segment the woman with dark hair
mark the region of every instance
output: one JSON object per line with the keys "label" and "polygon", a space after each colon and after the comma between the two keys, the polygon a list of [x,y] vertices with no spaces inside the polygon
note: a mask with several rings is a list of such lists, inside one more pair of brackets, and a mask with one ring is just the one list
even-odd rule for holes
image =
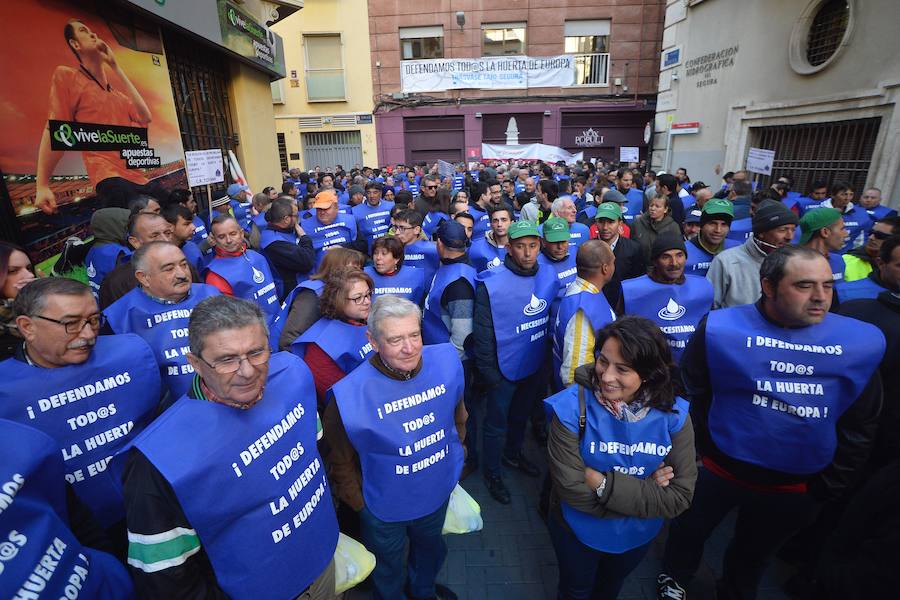
{"label": "woman with dark hair", "polygon": [[390,235],[374,240],[372,252],[373,264],[365,267],[365,271],[372,279],[374,283],[373,301],[383,295],[393,295],[405,298],[421,306],[424,300],[426,284],[424,269],[408,266],[403,267],[405,252],[403,243],[397,238]]}
{"label": "woman with dark hair", "polygon": [[642,317],[624,317],[607,325],[597,335],[595,363],[577,368],[574,385],[544,401],[554,416],[547,446],[552,487],[549,527],[560,570],[559,599],[615,599],[629,573],[640,563],[666,519],[675,517],[689,507],[697,476],[693,431],[686,401],[675,395],[671,378],[672,362],[670,348],[657,325]]}
{"label": "woman with dark hair", "polygon": [[21,343],[22,339],[19,335],[11,305],[21,288],[35,279],[35,270],[30,258],[24,249],[16,245],[0,240],[0,360],[5,360],[13,355],[17,346]]}
{"label": "woman with dark hair", "polygon": [[333,271],[326,280],[319,303],[322,316],[290,345],[290,351],[303,359],[309,367],[315,383],[319,408],[324,410],[326,393],[332,386],[366,359],[373,351],[367,337],[367,320],[372,301],[373,281],[364,271],[354,267],[345,267]]}
{"label": "woman with dark hair", "polygon": [[671,216],[672,212],[669,203],[669,199],[663,195],[657,195],[649,201],[647,212],[635,218],[632,225],[631,238],[640,244],[643,252],[645,262],[649,264],[651,251],[654,241],[659,237],[667,235],[677,237],[682,235],[679,225]]}
{"label": "woman with dark hair", "polygon": [[270,329],[270,344],[280,350],[287,350],[292,343],[321,317],[319,300],[327,280],[334,271],[346,267],[361,269],[365,266],[366,256],[358,251],[338,246],[329,249],[324,255],[315,274],[311,275],[309,279],[296,286],[287,296],[278,315]]}

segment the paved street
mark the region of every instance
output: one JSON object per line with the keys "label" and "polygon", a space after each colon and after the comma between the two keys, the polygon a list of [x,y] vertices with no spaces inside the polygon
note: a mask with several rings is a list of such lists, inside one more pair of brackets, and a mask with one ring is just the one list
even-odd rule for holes
{"label": "paved street", "polygon": [[[536,506],[541,480],[510,473],[506,479],[513,497],[510,506],[501,506],[488,495],[480,471],[466,478],[462,485],[480,503],[485,529],[473,534],[447,536],[449,556],[438,581],[447,585],[463,600],[478,600],[489,599],[542,600],[554,598],[557,581],[556,559],[547,530],[537,513]],[[621,600],[655,600],[656,582],[662,551],[661,536],[656,541],[648,556],[627,581],[620,596]],[[713,569],[720,570],[728,532],[733,524],[733,515],[716,532],[712,541],[708,544],[704,563],[689,596],[693,600],[713,599]],[[760,600],[787,600],[770,571],[764,581],[758,596]],[[526,452],[530,458],[539,459],[542,469],[547,470],[543,452],[528,435]],[[363,600],[369,598],[368,592],[354,590],[347,600]]]}

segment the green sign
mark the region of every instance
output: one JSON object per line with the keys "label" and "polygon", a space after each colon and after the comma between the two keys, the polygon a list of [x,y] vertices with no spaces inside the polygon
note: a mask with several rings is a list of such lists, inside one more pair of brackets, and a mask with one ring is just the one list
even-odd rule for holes
{"label": "green sign", "polygon": [[223,43],[227,48],[284,77],[286,73],[284,58],[283,41],[278,35],[237,7],[226,0],[219,0],[218,5],[219,18]]}

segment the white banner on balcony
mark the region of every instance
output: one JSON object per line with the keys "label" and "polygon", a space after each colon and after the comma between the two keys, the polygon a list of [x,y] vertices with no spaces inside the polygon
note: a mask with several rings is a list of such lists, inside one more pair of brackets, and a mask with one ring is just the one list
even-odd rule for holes
{"label": "white banner on balcony", "polygon": [[437,92],[452,89],[507,89],[545,87],[561,87],[573,85],[575,78],[575,58],[571,55],[546,57],[509,56],[505,57],[486,57],[466,59],[442,59],[401,61],[401,74],[402,92],[407,93]]}
{"label": "white banner on balcony", "polygon": [[482,159],[507,159],[530,160],[542,160],[547,163],[554,163],[561,160],[573,165],[576,161],[583,160],[583,152],[572,154],[561,148],[554,146],[543,144],[508,145],[490,144],[482,143]]}

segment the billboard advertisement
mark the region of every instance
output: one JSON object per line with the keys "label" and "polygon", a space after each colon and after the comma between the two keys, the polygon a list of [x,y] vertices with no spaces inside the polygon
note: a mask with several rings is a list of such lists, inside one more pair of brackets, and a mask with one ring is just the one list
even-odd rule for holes
{"label": "billboard advertisement", "polygon": [[36,261],[52,256],[68,236],[87,237],[91,212],[101,205],[122,206],[137,193],[160,193],[186,185],[183,151],[168,70],[158,27],[127,16],[106,14],[103,2],[95,13],[88,4],[46,0],[39,2],[8,2],[0,4],[1,22],[19,24],[6,32],[7,48],[0,55],[0,72],[5,73],[0,102],[0,171],[22,238]]}

